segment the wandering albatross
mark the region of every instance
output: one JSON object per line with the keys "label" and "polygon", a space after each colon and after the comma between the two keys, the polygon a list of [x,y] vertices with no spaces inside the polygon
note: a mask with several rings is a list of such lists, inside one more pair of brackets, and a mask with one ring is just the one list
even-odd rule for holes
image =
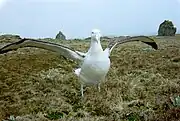
{"label": "wandering albatross", "polygon": [[57,44],[50,42],[43,41],[34,39],[24,38],[17,42],[12,43],[0,48],[0,54],[6,53],[13,50],[17,50],[18,48],[29,47],[34,47],[48,50],[52,51],[69,59],[71,59],[75,61],[81,62],[80,68],[74,70],[75,75],[78,77],[81,84],[81,95],[83,98],[83,85],[90,85],[94,84],[98,86],[98,90],[100,91],[100,84],[102,80],[104,80],[109,70],[110,66],[110,59],[109,57],[114,47],[120,44],[128,42],[136,41],[140,41],[149,45],[153,48],[157,50],[159,48],[158,47],[155,41],[149,37],[145,36],[138,36],[128,37],[121,39],[116,39],[109,42],[106,49],[103,50],[100,42],[101,34],[100,30],[98,29],[93,29],[91,32],[91,42],[89,50],[85,53],[78,51],[61,44]]}

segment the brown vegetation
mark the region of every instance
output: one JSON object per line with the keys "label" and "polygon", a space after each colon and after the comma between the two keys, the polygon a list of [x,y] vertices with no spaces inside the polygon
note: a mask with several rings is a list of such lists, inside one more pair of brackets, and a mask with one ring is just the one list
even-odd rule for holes
{"label": "brown vegetation", "polygon": [[[111,57],[112,65],[104,83],[101,86],[101,92],[99,93],[96,87],[86,87],[84,97],[81,101],[80,89],[80,85],[76,76],[74,75],[72,70],[77,67],[77,64],[69,60],[67,60],[51,52],[45,50],[33,48],[25,48],[10,52],[6,54],[0,55],[0,120],[5,119],[13,115],[17,121],[47,121],[55,119],[62,120],[81,120],[92,121],[96,120],[111,121],[124,120],[135,121],[142,120],[175,121],[180,120],[180,107],[173,105],[174,98],[180,95],[180,39],[177,37],[156,39],[159,46],[159,50],[155,50],[143,43],[137,42],[127,43],[119,46],[113,50]],[[62,42],[74,48],[85,51],[89,48],[89,42],[74,41],[74,42],[67,41]],[[107,42],[103,42],[104,47]]]}

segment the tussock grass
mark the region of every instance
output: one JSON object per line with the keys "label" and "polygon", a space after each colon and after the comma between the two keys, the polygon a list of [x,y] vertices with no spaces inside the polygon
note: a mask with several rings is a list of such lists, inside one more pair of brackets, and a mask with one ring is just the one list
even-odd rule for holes
{"label": "tussock grass", "polygon": [[[123,121],[142,120],[157,120],[161,121],[168,120],[180,120],[180,108],[172,104],[174,100],[180,93],[180,39],[176,38],[166,38],[157,38],[156,40],[159,46],[159,50],[154,50],[143,43],[138,42],[126,43],[114,49],[111,58],[112,61],[111,68],[105,80],[101,86],[101,92],[98,92],[97,87],[93,86],[87,87],[85,89],[84,99],[81,101],[80,89],[80,85],[77,78],[73,73],[73,69],[79,66],[75,63],[62,57],[56,55],[52,52],[40,49],[32,48],[24,48],[17,51],[7,52],[9,53],[0,56],[0,120],[6,119],[13,114],[17,121],[47,121],[51,120],[68,121],[80,120],[93,121],[98,120],[108,121],[119,120]],[[89,46],[89,42],[71,41],[65,42],[64,40],[63,43],[80,50],[86,51]],[[103,47],[106,47],[106,42],[103,42]]]}

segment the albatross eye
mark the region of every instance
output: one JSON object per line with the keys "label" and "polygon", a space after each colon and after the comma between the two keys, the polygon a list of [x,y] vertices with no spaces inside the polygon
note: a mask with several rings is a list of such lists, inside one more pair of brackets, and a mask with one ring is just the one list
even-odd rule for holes
{"label": "albatross eye", "polygon": [[91,33],[94,34],[94,32]]}

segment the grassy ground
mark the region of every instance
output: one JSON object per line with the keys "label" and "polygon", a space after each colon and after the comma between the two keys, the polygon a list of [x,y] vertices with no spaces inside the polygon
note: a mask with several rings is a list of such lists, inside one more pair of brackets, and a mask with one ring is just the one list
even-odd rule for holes
{"label": "grassy ground", "polygon": [[[11,116],[15,117],[17,121],[42,121],[57,120],[61,121],[70,120],[81,120],[92,121],[96,120],[109,121],[115,121],[119,120],[124,121],[152,121],[156,120],[161,121],[175,121],[180,120],[180,109],[177,96],[180,95],[180,41],[179,37],[167,37],[155,39],[159,46],[159,50],[153,50],[148,46],[143,43],[138,42],[126,43],[114,49],[111,58],[112,61],[111,68],[107,76],[105,81],[101,86],[101,92],[99,93],[96,87],[86,87],[84,95],[84,100],[81,100],[80,89],[80,85],[77,78],[73,73],[72,70],[77,67],[77,64],[62,57],[58,56],[51,52],[45,50],[32,48],[25,48],[10,52],[6,54],[0,55],[0,120],[5,119]],[[73,42],[67,42],[64,43],[74,48],[85,51],[89,46],[89,42],[81,42],[77,41]],[[3,39],[1,46],[5,44],[6,40]],[[102,42],[105,48],[106,42]]]}

